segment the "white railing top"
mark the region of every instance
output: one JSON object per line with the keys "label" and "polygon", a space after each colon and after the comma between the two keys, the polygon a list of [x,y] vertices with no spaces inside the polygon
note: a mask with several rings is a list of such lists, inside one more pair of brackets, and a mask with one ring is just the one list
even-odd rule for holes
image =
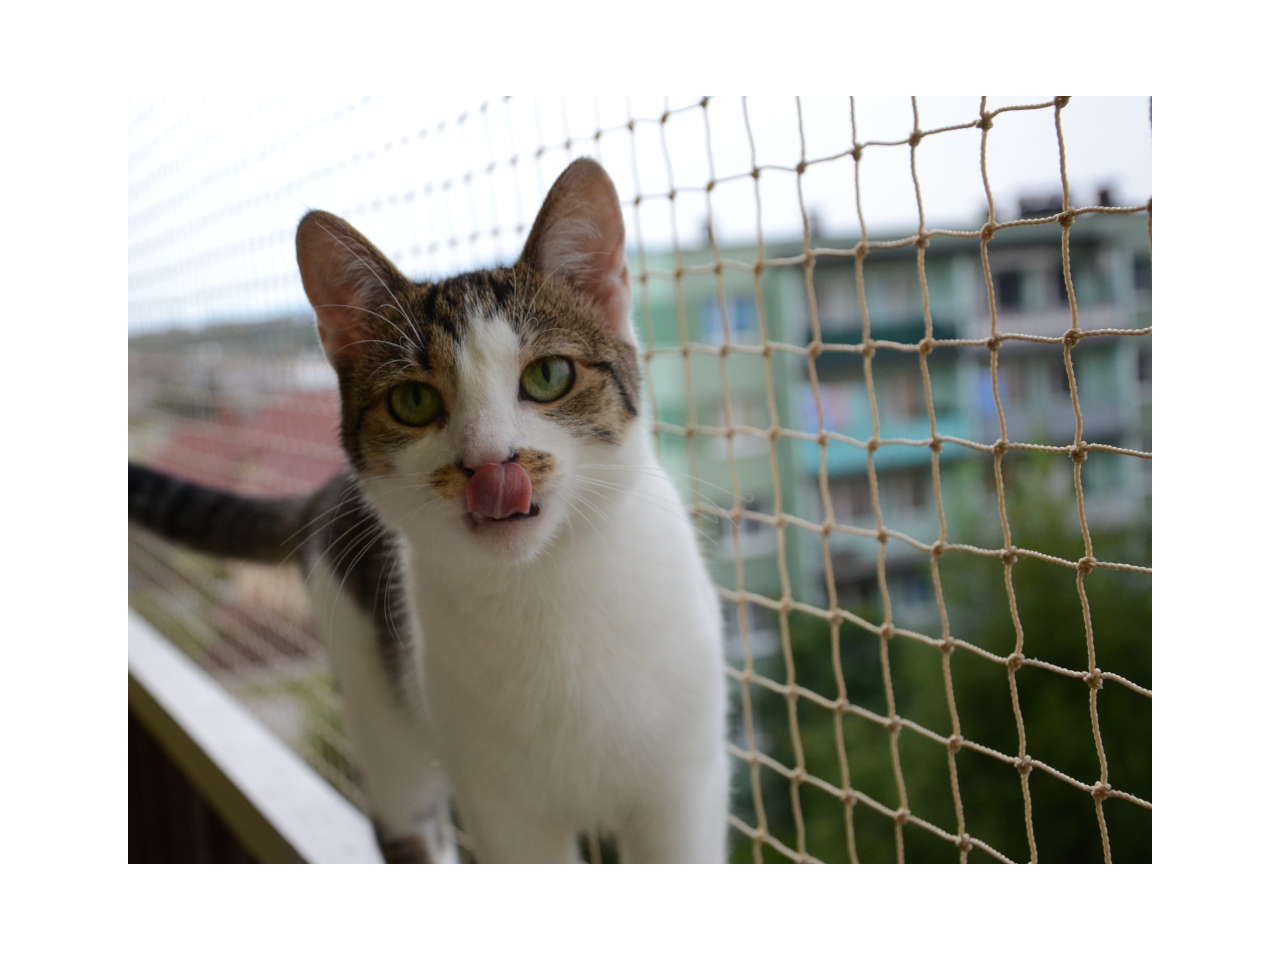
{"label": "white railing top", "polygon": [[217,684],[132,609],[129,613],[129,708],[165,750],[251,855],[263,862],[382,863],[370,821]]}

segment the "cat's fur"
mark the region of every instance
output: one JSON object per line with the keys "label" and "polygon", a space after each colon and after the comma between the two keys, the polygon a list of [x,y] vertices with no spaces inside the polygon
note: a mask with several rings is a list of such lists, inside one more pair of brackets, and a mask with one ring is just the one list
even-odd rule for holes
{"label": "cat's fur", "polygon": [[[413,284],[343,219],[314,210],[298,225],[298,261],[325,351],[338,374],[342,400],[341,438],[352,467],[311,497],[266,501],[213,492],[130,464],[130,517],[176,540],[224,555],[279,561],[294,543],[312,595],[316,625],[331,653],[355,760],[387,860],[455,860],[448,797],[452,796],[480,861],[570,861],[580,833],[614,834],[622,860],[637,862],[724,862],[728,794],[720,620],[717,601],[677,492],[656,461],[640,405],[640,379],[620,207],[612,182],[596,163],[580,158],[553,185],[515,267],[472,273],[434,283]],[[468,484],[480,468],[519,463],[532,490],[525,515],[499,521],[468,512]],[[442,396],[444,413],[425,428],[403,426],[388,411],[388,389],[405,379],[431,384]],[[535,403],[519,387],[524,365],[545,356],[571,357],[576,381],[565,397],[550,403]]]}

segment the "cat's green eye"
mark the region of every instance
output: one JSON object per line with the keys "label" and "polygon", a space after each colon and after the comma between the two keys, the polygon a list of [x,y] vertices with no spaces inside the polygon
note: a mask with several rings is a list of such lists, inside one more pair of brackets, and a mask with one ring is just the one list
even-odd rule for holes
{"label": "cat's green eye", "polygon": [[532,400],[545,403],[559,399],[567,393],[574,383],[574,368],[572,362],[562,357],[548,356],[536,360],[528,365],[523,371],[520,382],[524,394]]}
{"label": "cat's green eye", "polygon": [[442,403],[440,395],[433,387],[417,382],[405,382],[394,386],[388,395],[388,406],[393,417],[399,422],[409,426],[419,427],[427,425],[436,419],[442,411]]}

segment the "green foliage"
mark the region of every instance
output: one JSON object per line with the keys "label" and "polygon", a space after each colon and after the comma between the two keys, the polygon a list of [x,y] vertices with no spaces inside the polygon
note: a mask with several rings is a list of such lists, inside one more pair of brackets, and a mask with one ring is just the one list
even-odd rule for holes
{"label": "green foliage", "polygon": [[[897,713],[946,738],[953,733],[941,650],[901,635],[884,642],[878,635],[846,623],[838,631],[839,660],[850,702],[883,717],[888,713],[882,656],[886,659]],[[1086,683],[1028,663],[1013,675],[1030,756],[1090,786],[1101,777]],[[1009,569],[1026,657],[1078,672],[1089,669],[1085,622],[1075,569],[1024,556]],[[1097,568],[1084,578],[1098,668],[1151,688],[1151,592],[1147,574]],[[938,564],[952,635],[1002,658],[1014,652],[1017,641],[1004,562],[999,559],[949,551]],[[967,832],[1014,860],[1030,859],[1022,778],[1012,765],[965,747],[954,758]],[[1037,857],[1044,862],[1100,862],[1103,858],[1101,832],[1091,794],[1042,771],[1032,770],[1028,782]],[[1015,757],[1019,750],[1013,695],[1006,666],[957,647],[949,659],[960,731],[966,740]],[[1151,701],[1111,679],[1097,694],[1097,711],[1111,787],[1149,800],[1151,796]],[[843,802],[807,784],[794,793],[787,778],[763,769],[761,787],[770,833],[794,848],[798,840],[793,805],[798,798],[804,822],[806,851],[824,861],[849,861]],[[1073,497],[1053,499],[1035,477],[1048,466],[1033,462],[1007,500],[1014,543],[1071,561],[1085,554]],[[898,736],[898,756],[910,812],[951,833],[959,831],[947,748],[905,727]],[[875,722],[846,713],[841,722],[850,785],[893,811],[901,804],[890,733]],[[838,696],[830,623],[793,612],[788,625],[796,683],[829,698]],[[793,711],[806,770],[839,788],[842,781],[833,712],[800,698]],[[1103,802],[1113,861],[1151,861],[1151,813],[1121,798]],[[752,693],[757,737],[763,749],[788,767],[796,763],[788,704],[782,696],[756,686]],[[894,821],[863,802],[851,809],[857,857],[862,862],[894,861],[899,853]],[[1139,565],[1150,565],[1150,526],[1143,524],[1093,537],[1094,557]],[[906,823],[901,831],[906,861],[955,861],[957,848],[921,827]],[[738,815],[755,823],[749,778],[739,776]],[[782,654],[756,665],[762,674],[786,681]],[[853,610],[873,624],[880,624],[879,603]],[[734,860],[751,860],[751,842],[742,839],[734,851]],[[960,520],[953,540],[973,543]],[[991,858],[976,848],[969,859],[983,862]],[[765,860],[782,858],[765,846]]]}

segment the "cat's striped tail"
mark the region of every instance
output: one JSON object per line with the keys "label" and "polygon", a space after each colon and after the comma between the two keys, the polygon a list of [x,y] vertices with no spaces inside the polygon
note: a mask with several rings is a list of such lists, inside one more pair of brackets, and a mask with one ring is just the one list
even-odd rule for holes
{"label": "cat's striped tail", "polygon": [[174,542],[220,557],[265,562],[279,562],[290,557],[297,545],[297,535],[304,523],[309,497],[272,499],[247,497],[216,490],[176,478],[144,466],[129,463],[129,519],[149,530]]}

